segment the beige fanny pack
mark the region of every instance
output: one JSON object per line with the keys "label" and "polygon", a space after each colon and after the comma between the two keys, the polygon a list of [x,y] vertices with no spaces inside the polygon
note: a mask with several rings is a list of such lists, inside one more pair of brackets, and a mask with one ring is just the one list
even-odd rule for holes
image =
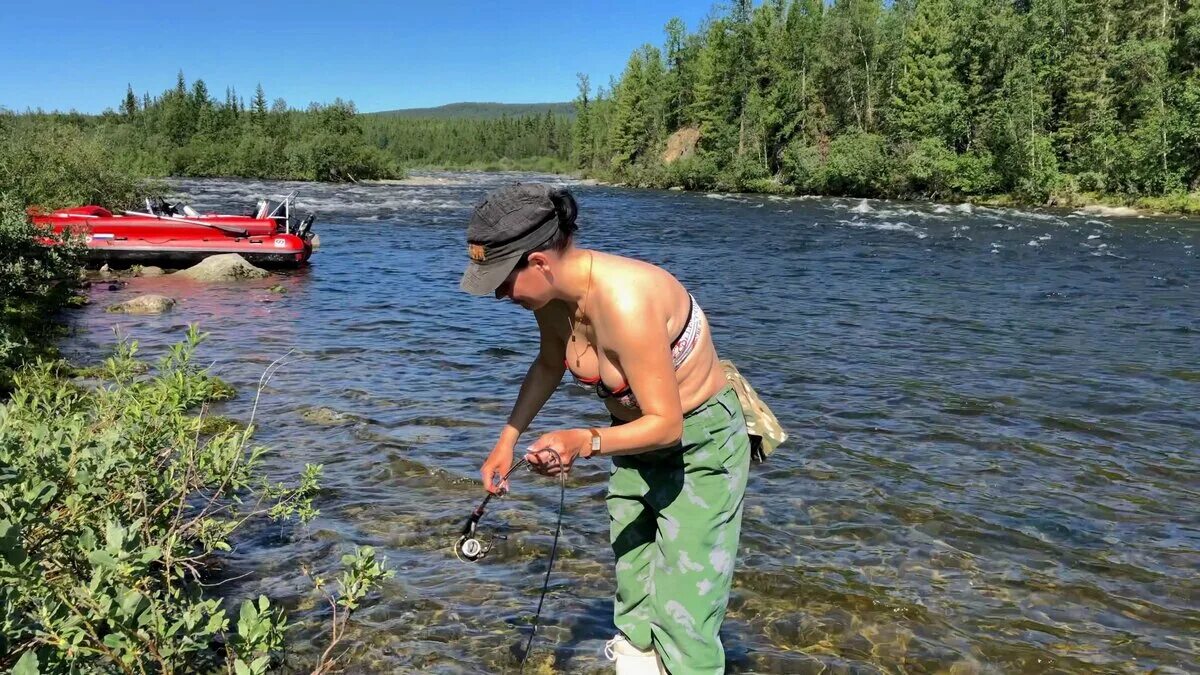
{"label": "beige fanny pack", "polygon": [[736,393],[744,413],[751,442],[751,453],[754,460],[761,463],[780,445],[785,442],[788,436],[779,423],[776,417],[733,363],[727,359],[720,362],[729,381]]}

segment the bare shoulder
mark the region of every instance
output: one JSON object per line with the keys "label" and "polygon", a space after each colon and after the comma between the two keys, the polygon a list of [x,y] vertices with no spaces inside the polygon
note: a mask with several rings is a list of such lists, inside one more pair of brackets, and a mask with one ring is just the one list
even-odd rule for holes
{"label": "bare shoulder", "polygon": [[596,254],[596,271],[598,278],[604,280],[592,291],[599,291],[593,310],[597,312],[598,330],[616,327],[626,327],[632,322],[642,323],[652,322],[665,327],[672,315],[673,310],[688,293],[676,278],[663,268],[640,260],[609,254]]}

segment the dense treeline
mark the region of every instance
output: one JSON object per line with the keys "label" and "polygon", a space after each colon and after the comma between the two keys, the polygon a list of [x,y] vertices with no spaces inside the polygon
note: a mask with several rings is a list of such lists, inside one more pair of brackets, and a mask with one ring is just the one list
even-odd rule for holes
{"label": "dense treeline", "polygon": [[294,110],[281,98],[270,103],[261,85],[248,104],[230,87],[219,101],[200,78],[189,85],[181,72],[174,87],[153,98],[148,93],[138,97],[130,86],[117,109],[94,115],[32,112],[19,115],[1,114],[0,136],[21,136],[29,153],[36,154],[47,146],[40,141],[59,135],[82,135],[87,142],[110,149],[116,170],[140,176],[239,177],[331,181],[346,181],[402,177],[404,166],[451,168],[569,170],[572,138],[570,117],[548,109],[543,113],[493,118],[415,118],[388,114],[360,115],[352,102],[336,99],[330,104],[312,104],[305,110]]}
{"label": "dense treeline", "polygon": [[175,87],[154,98],[144,95],[139,99],[129,87],[118,111],[93,118],[97,135],[114,148],[127,167],[140,175],[165,176],[233,176],[311,180],[349,180],[397,176],[399,170],[378,150],[365,142],[354,104],[336,98],[331,104],[312,104],[304,111],[292,110],[282,98],[269,103],[261,84],[247,106],[234,90],[227,88],[223,100],[214,99],[202,78],[188,86],[181,72]]}
{"label": "dense treeline", "polygon": [[501,169],[524,169],[544,171],[564,171],[570,168],[572,133],[570,118],[547,109],[542,115],[503,116],[497,119],[462,118],[420,119],[392,116],[363,116],[362,124],[369,141],[401,165],[450,168]]}
{"label": "dense treeline", "polygon": [[[727,14],[709,19],[693,34],[677,19],[667,23],[664,49],[646,45],[632,55],[621,78],[595,93],[582,77],[575,130],[577,165],[590,172],[644,184],[885,196],[931,196],[1010,195],[1037,203],[1087,192],[1129,197],[1183,195],[1200,187],[1200,4],[1170,0],[838,0],[768,0],[757,7],[749,0],[736,0]],[[664,164],[667,150],[686,158]],[[688,139],[700,136],[693,155]]]}
{"label": "dense treeline", "polygon": [[309,180],[341,180],[394,177],[400,172],[382,153],[365,142],[354,105],[336,98],[332,104],[313,104],[305,111],[291,110],[281,98],[268,105],[261,85],[248,106],[229,88],[222,102],[212,98],[203,80],[196,80],[189,89],[181,72],[175,87],[152,99],[148,94],[138,98],[130,87],[118,110],[96,115],[72,113],[30,113],[9,116],[14,129],[71,128],[112,151],[118,168],[142,176],[225,176]]}

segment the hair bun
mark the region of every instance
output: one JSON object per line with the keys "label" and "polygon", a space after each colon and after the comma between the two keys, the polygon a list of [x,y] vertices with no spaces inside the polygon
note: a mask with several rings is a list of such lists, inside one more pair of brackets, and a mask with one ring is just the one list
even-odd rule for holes
{"label": "hair bun", "polygon": [[556,187],[550,191],[550,197],[557,215],[560,229],[568,234],[576,232],[578,228],[576,221],[578,213],[578,205],[574,197],[566,188]]}

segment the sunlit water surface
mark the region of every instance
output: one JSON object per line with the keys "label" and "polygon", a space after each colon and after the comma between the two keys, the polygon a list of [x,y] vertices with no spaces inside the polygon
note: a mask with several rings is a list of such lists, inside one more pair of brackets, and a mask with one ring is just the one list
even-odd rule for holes
{"label": "sunlit water surface", "polygon": [[[583,244],[663,264],[695,294],[710,318],[718,348],[753,380],[793,437],[777,455],[751,473],[738,569],[723,635],[731,672],[1183,672],[1200,670],[1200,298],[1196,224],[1176,218],[1106,219],[1081,214],[874,201],[659,192],[579,185]],[[259,527],[239,541],[224,574],[252,574],[223,588],[234,599],[263,592],[291,607],[302,655],[322,649],[324,611],[300,565],[328,574],[355,544],[376,546],[398,574],[357,613],[349,636],[354,671],[460,673],[513,671],[539,594],[559,497],[554,482],[523,474],[483,522],[509,536],[478,565],[456,562],[449,545],[481,494],[477,471],[506,416],[537,342],[532,316],[517,307],[459,293],[468,210],[489,188],[526,176],[439,174],[422,185],[324,185],[205,180],[174,184],[200,209],[241,209],[258,196],[299,189],[301,208],[317,212],[321,246],[309,268],[259,282],[206,286],[170,279],[135,279],[117,291],[98,283],[65,348],[77,359],[99,358],[112,344],[114,324],[154,355],[196,321],[212,335],[200,355],[242,394],[215,412],[246,420],[260,373],[277,357],[295,350],[265,391],[257,439],[274,450],[269,470],[282,479],[310,461],[325,465],[319,518],[309,526]],[[532,660],[569,673],[609,672],[602,645],[611,635],[612,560],[603,505],[607,465],[583,462],[571,481],[559,556]],[[529,433],[607,421],[596,399],[565,383]],[[178,298],[175,310],[155,318],[104,314],[103,306],[148,291]]]}

